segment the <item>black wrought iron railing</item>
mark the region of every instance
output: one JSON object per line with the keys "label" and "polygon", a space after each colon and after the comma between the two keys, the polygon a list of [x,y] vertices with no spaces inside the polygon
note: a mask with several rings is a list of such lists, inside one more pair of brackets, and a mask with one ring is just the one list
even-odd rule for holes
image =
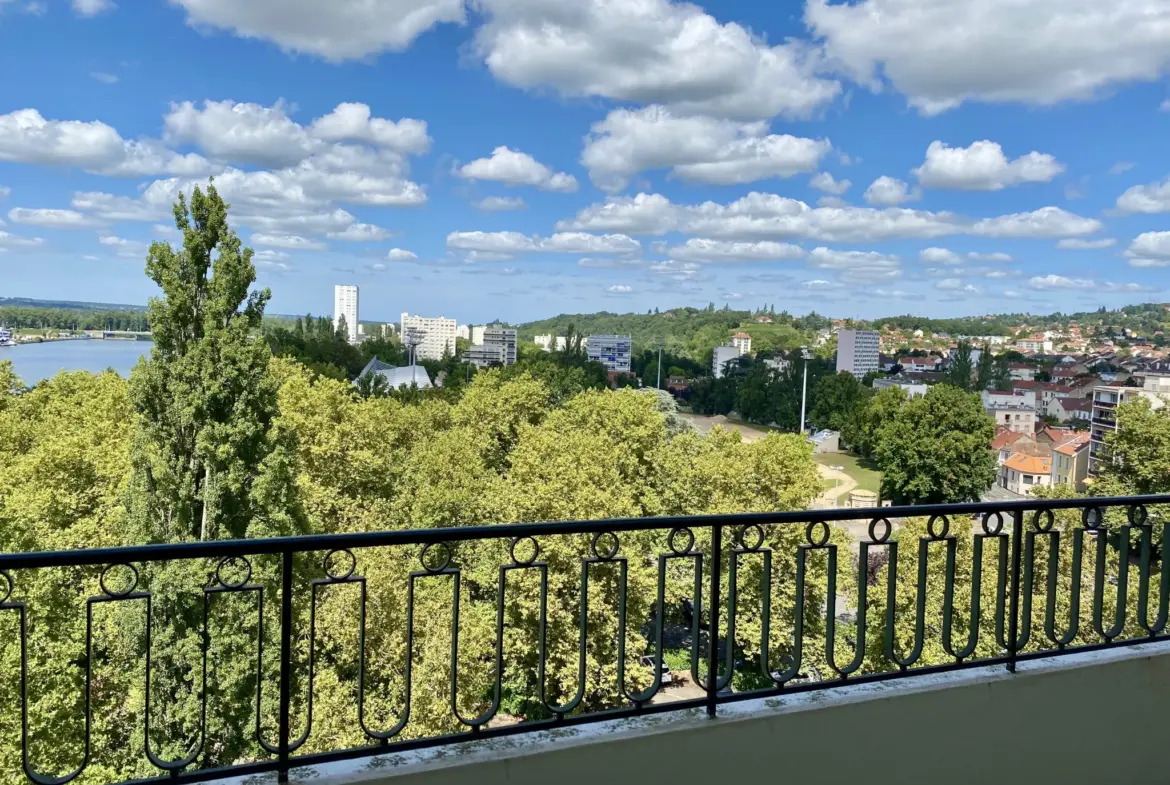
{"label": "black wrought iron railing", "polygon": [[[714,717],[726,702],[987,665],[1014,667],[1022,660],[1165,639],[1170,595],[1170,518],[1161,513],[1170,496],[1151,496],[532,524],[349,534],[0,555],[0,732],[0,772],[5,782],[194,781],[275,771],[283,782],[296,767],[652,713],[701,710]],[[661,701],[672,690],[682,699]]]}

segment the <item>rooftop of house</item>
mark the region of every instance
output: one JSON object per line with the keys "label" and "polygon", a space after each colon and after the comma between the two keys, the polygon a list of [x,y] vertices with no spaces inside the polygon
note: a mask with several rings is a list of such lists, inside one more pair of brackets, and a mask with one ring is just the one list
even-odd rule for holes
{"label": "rooftop of house", "polygon": [[1067,441],[1062,444],[1053,447],[1053,451],[1067,456],[1073,456],[1078,452],[1089,447],[1090,443],[1090,437],[1088,433],[1081,433],[1074,439]]}
{"label": "rooftop of house", "polygon": [[1030,455],[1023,452],[1018,452],[1012,454],[1004,463],[1005,467],[1024,474],[1038,475],[1051,474],[1051,458],[1039,455]]}
{"label": "rooftop of house", "polygon": [[1014,445],[1022,440],[1031,441],[1031,437],[1025,434],[1001,428],[997,433],[991,444],[993,450],[1001,450],[1007,447]]}

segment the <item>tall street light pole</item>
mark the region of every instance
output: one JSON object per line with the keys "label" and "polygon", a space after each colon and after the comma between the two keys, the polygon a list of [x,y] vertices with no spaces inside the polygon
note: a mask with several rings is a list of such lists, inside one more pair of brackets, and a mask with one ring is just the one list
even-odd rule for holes
{"label": "tall street light pole", "polygon": [[801,355],[804,363],[800,424],[800,433],[805,434],[807,387],[808,363],[810,355],[806,346],[801,348]]}
{"label": "tall street light pole", "polygon": [[661,366],[663,342],[659,338],[658,345],[657,379],[656,388],[660,390],[661,388]]}

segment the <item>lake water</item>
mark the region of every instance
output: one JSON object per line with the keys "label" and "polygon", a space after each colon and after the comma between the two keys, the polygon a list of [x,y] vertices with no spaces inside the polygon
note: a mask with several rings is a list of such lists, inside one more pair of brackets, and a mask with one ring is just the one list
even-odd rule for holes
{"label": "lake water", "polygon": [[145,341],[105,340],[96,339],[47,342],[0,348],[0,361],[9,360],[13,363],[16,374],[29,386],[54,376],[61,370],[81,370],[99,373],[111,368],[128,379],[130,371],[137,363],[140,356],[149,353],[153,343]]}

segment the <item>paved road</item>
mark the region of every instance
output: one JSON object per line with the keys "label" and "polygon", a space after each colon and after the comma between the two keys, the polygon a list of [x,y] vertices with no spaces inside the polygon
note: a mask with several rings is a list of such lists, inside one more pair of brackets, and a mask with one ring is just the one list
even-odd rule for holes
{"label": "paved road", "polygon": [[821,477],[827,480],[836,480],[839,484],[834,488],[829,488],[817,498],[822,507],[844,506],[843,498],[847,503],[847,494],[857,487],[857,482],[846,473],[818,463],[817,467]]}
{"label": "paved road", "polygon": [[724,415],[708,416],[684,412],[680,412],[679,415],[690,422],[700,434],[708,434],[716,424],[726,430],[738,430],[745,442],[752,442],[762,438],[766,435],[767,431],[743,424],[730,422]]}

